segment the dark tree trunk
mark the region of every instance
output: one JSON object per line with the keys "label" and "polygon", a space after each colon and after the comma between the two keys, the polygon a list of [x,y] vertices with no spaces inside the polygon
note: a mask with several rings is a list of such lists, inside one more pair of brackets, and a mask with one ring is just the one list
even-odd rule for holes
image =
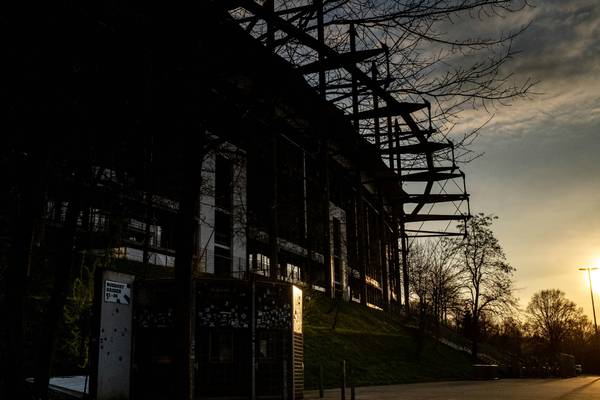
{"label": "dark tree trunk", "polygon": [[[63,311],[71,285],[71,273],[75,260],[74,250],[76,239],[78,218],[82,207],[82,197],[81,188],[75,188],[69,202],[64,224],[61,230],[58,251],[55,261],[55,275],[54,284],[45,317],[37,355],[35,381],[35,391],[39,399],[48,399],[48,386],[57,343],[58,333],[63,321]],[[82,176],[80,172],[75,172],[75,178]]]}
{"label": "dark tree trunk", "polygon": [[479,317],[474,315],[471,324],[471,351],[472,361],[477,363],[478,355],[479,333]]}
{"label": "dark tree trunk", "polygon": [[198,249],[198,210],[201,191],[203,160],[209,150],[202,110],[209,101],[205,96],[209,93],[206,80],[212,79],[204,68],[211,62],[200,50],[205,51],[211,41],[209,29],[212,24],[197,23],[198,15],[207,18],[214,18],[214,5],[210,2],[197,2],[195,3],[182,3],[164,10],[164,27],[160,59],[168,59],[169,78],[165,85],[169,100],[165,101],[161,95],[161,102],[152,108],[157,115],[149,118],[159,118],[157,125],[164,129],[174,132],[173,143],[177,146],[181,158],[175,161],[180,169],[179,204],[175,225],[175,283],[177,290],[177,298],[175,314],[176,346],[176,377],[174,399],[191,400],[194,395],[193,347],[194,343],[194,291],[193,278],[194,264]]}
{"label": "dark tree trunk", "polygon": [[15,170],[14,180],[11,184],[12,189],[12,195],[7,202],[10,242],[10,248],[7,255],[7,267],[4,284],[5,288],[6,323],[7,333],[6,354],[2,372],[5,380],[4,395],[8,398],[22,399],[25,393],[24,358],[24,311],[27,282],[31,263],[34,234],[42,214],[48,155],[46,147],[40,142],[40,147],[26,154],[19,154],[11,167]]}
{"label": "dark tree trunk", "polygon": [[416,336],[416,356],[417,360],[420,360],[424,346],[424,341],[426,333],[425,331],[426,323],[425,318],[426,320],[426,305],[420,298],[419,302],[418,323],[418,328]]}
{"label": "dark tree trunk", "polygon": [[193,334],[194,297],[193,276],[193,269],[197,246],[197,221],[199,201],[201,190],[201,166],[203,158],[202,148],[189,144],[183,147],[183,157],[184,177],[182,185],[175,229],[176,239],[175,279],[178,296],[178,306],[176,311],[177,347],[178,382],[176,384],[177,389],[176,398],[188,400],[193,399],[193,360],[194,356],[192,352],[194,339]]}

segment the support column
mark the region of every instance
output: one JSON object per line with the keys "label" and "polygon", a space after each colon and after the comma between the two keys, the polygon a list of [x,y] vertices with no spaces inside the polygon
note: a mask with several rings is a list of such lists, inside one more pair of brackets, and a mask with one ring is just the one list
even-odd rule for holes
{"label": "support column", "polygon": [[408,242],[405,231],[404,218],[404,214],[402,209],[402,214],[400,217],[400,233],[401,247],[402,265],[403,285],[405,310],[408,315],[410,313],[409,292],[409,282],[408,259]]}
{"label": "support column", "polygon": [[311,273],[312,271],[313,246],[311,242],[311,237],[309,229],[309,205],[308,198],[307,163],[307,155],[305,151],[302,151],[302,163],[303,171],[302,169],[303,183],[303,211],[304,227],[303,225],[304,242],[306,253],[304,273],[304,281],[311,286],[314,278]]}
{"label": "support column", "polygon": [[[374,121],[374,125],[375,145],[377,150],[377,154],[380,155],[381,148],[380,127],[379,118],[375,116]],[[379,100],[377,95],[374,92],[372,97],[373,105],[373,109],[376,115],[379,108]],[[377,77],[378,77],[376,64],[373,60],[371,67],[372,73],[372,78],[374,82],[377,82]]]}
{"label": "support column", "polygon": [[[356,132],[359,132],[358,106],[358,81],[356,75],[352,73],[352,84],[351,82],[352,90],[352,111],[354,128]],[[349,28],[350,44],[350,52],[353,56],[356,50],[356,34],[355,27],[353,23],[351,23]]]}
{"label": "support column", "polygon": [[[324,45],[325,40],[324,39],[323,0],[314,0],[313,3],[316,10],[317,18],[317,39],[320,44]],[[319,93],[322,98],[326,99],[326,78],[325,71],[323,67],[324,55],[321,47],[318,51],[318,59],[320,67],[318,72],[319,82]]]}
{"label": "support column", "polygon": [[386,235],[385,222],[383,198],[380,187],[378,193],[379,230],[380,256],[380,264],[382,276],[383,290],[383,308],[387,311],[389,308],[390,301],[389,278],[389,269],[386,251]]}
{"label": "support column", "polygon": [[178,373],[177,377],[178,399],[192,400],[194,393],[194,374],[193,364],[195,356],[193,352],[194,344],[194,335],[193,327],[195,296],[192,276],[197,247],[197,218],[199,214],[199,202],[201,190],[202,175],[201,168],[203,157],[202,151],[198,152],[198,148],[202,149],[202,145],[195,147],[181,138],[181,143],[184,160],[184,175],[180,196],[179,207],[176,218],[176,248],[175,269],[174,273],[178,299],[176,312],[177,352]]}
{"label": "support column", "polygon": [[402,300],[402,292],[400,279],[399,246],[399,222],[396,210],[394,208],[392,219],[393,217],[392,226],[392,260],[393,264],[392,273],[392,277],[394,284],[397,304],[401,306]]}
{"label": "support column", "polygon": [[143,171],[144,193],[145,200],[144,203],[145,210],[144,214],[145,230],[143,245],[143,253],[142,260],[144,267],[144,273],[147,274],[149,270],[150,250],[150,237],[152,233],[150,229],[154,218],[153,201],[154,186],[153,156],[154,148],[153,133],[150,133],[144,143],[144,162]]}
{"label": "support column", "polygon": [[[268,50],[273,51],[274,51],[275,33],[275,29],[272,23],[267,20],[267,31],[266,46]],[[274,13],[274,0],[267,0],[264,2],[264,6],[269,12],[270,13]]]}
{"label": "support column", "polygon": [[272,137],[272,186],[270,210],[270,219],[271,217],[270,226],[269,238],[270,250],[270,277],[273,279],[277,279],[279,272],[279,267],[278,256],[279,250],[277,238],[278,238],[278,155],[277,134],[273,132]]}
{"label": "support column", "polygon": [[326,139],[322,139],[321,146],[322,168],[324,185],[323,196],[323,203],[324,239],[324,254],[325,282],[326,295],[331,298],[335,296],[334,289],[334,278],[331,255],[331,235],[330,212],[329,201],[330,203],[329,182],[329,163],[328,144]]}
{"label": "support column", "polygon": [[[410,305],[409,301],[410,297],[409,288],[408,254],[408,239],[405,230],[405,219],[404,204],[400,204],[398,219],[400,231],[401,248],[403,284],[404,298],[404,302],[406,314],[410,314]],[[395,120],[395,127],[394,131],[395,141],[397,151],[396,156],[396,162],[397,172],[400,177],[402,174],[402,163],[400,150],[400,138],[401,130],[397,120]],[[400,179],[400,184],[402,188],[402,182]]]}
{"label": "support column", "polygon": [[362,197],[363,188],[361,180],[360,171],[358,171],[357,180],[356,205],[357,224],[356,225],[356,235],[358,254],[360,297],[361,304],[366,306],[367,302],[366,266],[367,262],[366,245],[366,236],[364,208]]}
{"label": "support column", "polygon": [[394,155],[392,150],[394,146],[393,131],[392,119],[390,115],[388,115],[386,119],[387,129],[387,145],[389,152],[388,151],[389,157],[389,165],[392,172],[396,172],[400,172],[396,171],[394,159]]}
{"label": "support column", "polygon": [[[389,307],[389,273],[385,248],[385,222],[383,201],[383,197],[381,191],[381,187],[378,187],[378,206],[379,220],[378,224],[379,226],[378,233],[380,246],[379,253],[379,264],[381,269],[383,289],[383,308],[387,310]],[[380,122],[378,117],[374,117],[374,126],[375,144],[377,151],[377,155],[381,154]],[[371,68],[373,81],[376,82],[378,76],[376,63],[372,62]],[[372,98],[373,104],[373,110],[376,111],[379,109],[379,101],[378,96],[374,93]]]}
{"label": "support column", "polygon": [[9,157],[10,162],[2,163],[2,167],[10,167],[5,170],[10,178],[5,182],[13,184],[5,191],[3,217],[7,219],[10,238],[7,253],[7,265],[4,282],[0,282],[5,292],[6,315],[2,320],[6,328],[7,338],[5,358],[0,365],[0,373],[4,374],[4,387],[0,387],[0,398],[26,398],[24,363],[24,319],[25,299],[32,258],[34,235],[37,225],[41,219],[45,194],[46,173],[49,169],[48,161],[50,157],[46,152],[50,147],[48,143],[40,143],[40,147],[28,154],[18,154],[15,158]]}

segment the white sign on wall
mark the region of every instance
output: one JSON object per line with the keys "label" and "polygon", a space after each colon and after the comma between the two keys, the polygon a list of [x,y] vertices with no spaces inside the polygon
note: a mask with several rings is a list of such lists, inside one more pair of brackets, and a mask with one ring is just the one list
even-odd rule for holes
{"label": "white sign on wall", "polygon": [[100,305],[100,318],[95,347],[98,363],[92,376],[91,395],[95,400],[130,399],[130,383],[132,344],[132,313],[134,276],[109,270],[102,270],[102,289],[98,290]]}
{"label": "white sign on wall", "polygon": [[129,305],[131,300],[131,289],[130,284],[116,281],[106,280],[104,288],[104,302],[117,303],[122,304]]}

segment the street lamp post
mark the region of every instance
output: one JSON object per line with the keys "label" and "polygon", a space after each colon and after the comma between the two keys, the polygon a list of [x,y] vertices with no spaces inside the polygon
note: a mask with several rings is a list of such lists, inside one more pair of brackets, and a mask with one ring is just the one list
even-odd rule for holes
{"label": "street lamp post", "polygon": [[598,330],[595,311],[594,300],[592,287],[591,274],[591,270],[596,270],[599,268],[593,267],[586,267],[584,268],[579,268],[579,270],[583,271],[587,271],[590,288],[590,292],[592,304],[594,323],[596,337],[598,334]]}

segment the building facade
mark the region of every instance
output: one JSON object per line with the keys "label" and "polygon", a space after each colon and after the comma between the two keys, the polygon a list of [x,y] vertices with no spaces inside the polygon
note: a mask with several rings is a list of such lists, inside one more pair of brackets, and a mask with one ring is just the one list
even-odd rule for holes
{"label": "building facade", "polygon": [[[109,268],[135,275],[137,280],[174,277],[184,283],[194,279],[211,278],[279,280],[367,306],[396,311],[409,304],[407,255],[412,230],[406,224],[462,220],[469,214],[426,214],[424,205],[467,200],[467,194],[433,194],[434,182],[464,178],[454,163],[442,165],[437,153],[449,154],[453,145],[433,141],[427,103],[402,103],[366,72],[367,55],[383,54],[382,50],[340,53],[295,28],[291,22],[252,1],[220,2],[205,1],[195,5],[159,8],[139,3],[108,4],[98,7],[63,4],[13,29],[26,29],[36,39],[14,51],[16,79],[5,90],[13,101],[7,118],[14,126],[0,155],[9,186],[0,211],[3,220],[2,255],[7,270],[1,305],[11,322],[3,334],[7,349],[23,349],[24,323],[40,324],[26,331],[40,364],[52,365],[54,340],[71,284],[94,268]],[[255,37],[233,14],[240,6],[273,31],[290,36],[311,50],[316,63],[295,65],[277,55],[270,41]],[[334,68],[344,70],[344,108],[330,98],[326,72]],[[6,382],[19,381],[33,367],[24,355],[10,352]],[[25,288],[30,283],[38,284],[46,302],[24,316]],[[407,183],[421,183],[425,188],[416,194],[409,191]]]}

